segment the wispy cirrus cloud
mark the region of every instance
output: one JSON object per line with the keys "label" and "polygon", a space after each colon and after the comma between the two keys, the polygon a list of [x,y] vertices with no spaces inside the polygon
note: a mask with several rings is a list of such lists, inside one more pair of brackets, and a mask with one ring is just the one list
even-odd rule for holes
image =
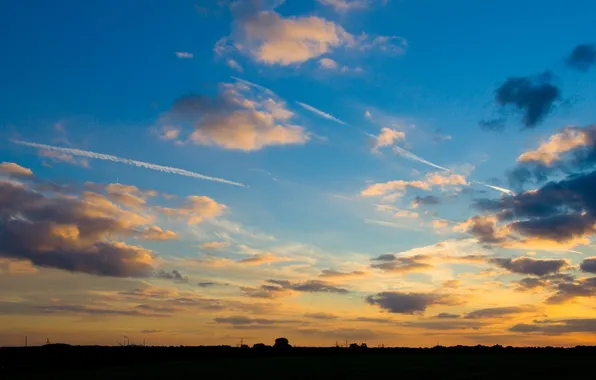
{"label": "wispy cirrus cloud", "polygon": [[194,58],[194,55],[192,53],[186,52],[180,51],[182,52],[175,52],[175,54],[178,58],[183,59],[190,59]]}

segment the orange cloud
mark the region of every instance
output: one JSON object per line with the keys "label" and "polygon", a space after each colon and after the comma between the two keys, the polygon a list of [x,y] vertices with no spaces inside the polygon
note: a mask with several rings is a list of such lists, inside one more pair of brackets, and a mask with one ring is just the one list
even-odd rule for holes
{"label": "orange cloud", "polygon": [[552,135],[547,141],[542,143],[538,148],[524,153],[518,157],[518,162],[527,162],[531,161],[538,162],[548,166],[560,159],[561,155],[576,148],[588,145],[590,142],[589,136],[583,131],[572,128],[565,128],[562,132]]}
{"label": "orange cloud", "polygon": [[28,168],[23,167],[15,163],[7,162],[3,162],[1,163],[0,164],[0,174],[8,174],[18,176],[32,176],[33,172]]}

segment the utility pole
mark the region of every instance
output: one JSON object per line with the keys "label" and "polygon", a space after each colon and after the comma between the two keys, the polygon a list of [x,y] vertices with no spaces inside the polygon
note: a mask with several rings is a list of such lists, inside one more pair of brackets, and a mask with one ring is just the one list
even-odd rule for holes
{"label": "utility pole", "polygon": [[25,336],[25,347],[28,347],[28,338],[29,337]]}

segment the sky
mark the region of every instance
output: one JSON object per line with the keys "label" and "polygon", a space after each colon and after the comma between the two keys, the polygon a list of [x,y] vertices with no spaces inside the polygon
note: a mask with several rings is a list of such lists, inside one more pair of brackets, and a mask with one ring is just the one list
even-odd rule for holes
{"label": "sky", "polygon": [[4,51],[0,81],[0,346],[50,342],[115,345],[125,339],[157,345],[226,345],[268,343],[283,335],[294,345],[329,346],[341,341],[398,346],[470,345],[565,346],[596,343],[596,194],[596,124],[596,37],[592,26],[596,4],[587,0],[470,1],[466,0],[332,0],[56,1],[8,1],[0,14],[0,45]]}

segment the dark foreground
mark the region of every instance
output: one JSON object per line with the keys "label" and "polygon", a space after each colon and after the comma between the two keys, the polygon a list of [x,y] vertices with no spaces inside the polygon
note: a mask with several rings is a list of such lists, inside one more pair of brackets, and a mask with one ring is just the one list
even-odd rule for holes
{"label": "dark foreground", "polygon": [[593,363],[596,357],[596,347],[550,348],[459,347],[423,349],[393,348],[373,348],[356,350],[337,348],[244,349],[228,347],[111,347],[73,346],[53,347],[46,346],[23,348],[0,348],[0,379],[34,378],[41,377],[55,379],[83,378],[88,379],[137,378],[153,379],[177,378],[214,379],[243,378],[248,379],[327,379],[347,378],[446,379],[562,379],[580,376],[587,379],[596,378],[596,370]]}

